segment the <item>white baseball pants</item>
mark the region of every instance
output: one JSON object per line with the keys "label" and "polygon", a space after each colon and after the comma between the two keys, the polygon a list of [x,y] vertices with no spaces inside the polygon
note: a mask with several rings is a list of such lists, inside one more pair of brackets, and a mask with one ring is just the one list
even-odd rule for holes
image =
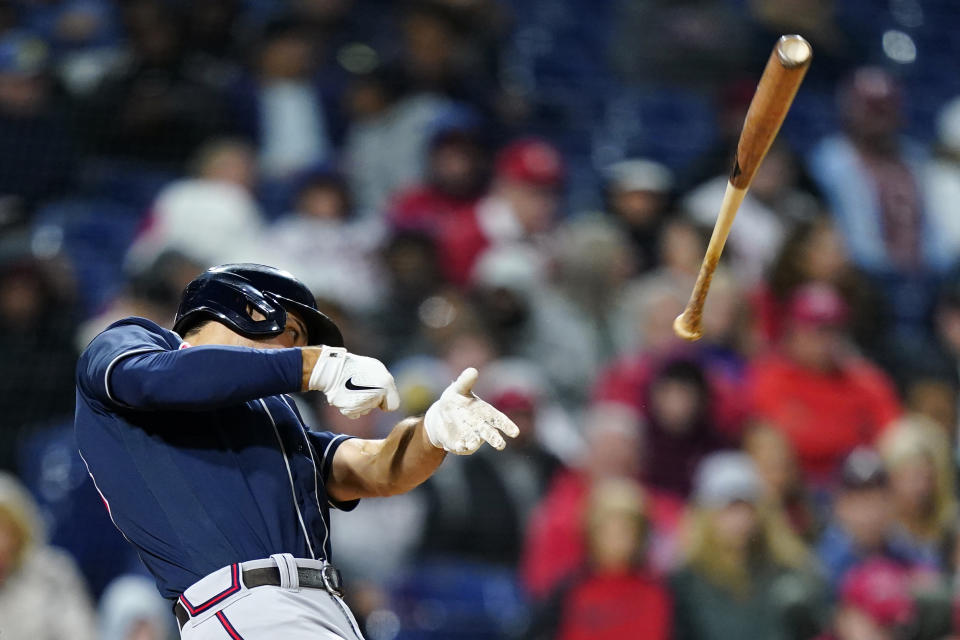
{"label": "white baseball pants", "polygon": [[[187,589],[181,598],[181,603],[185,599],[193,612],[180,631],[182,640],[263,640],[281,638],[288,640],[363,640],[358,624],[342,598],[324,589],[302,588],[298,585],[297,567],[323,568],[323,561],[292,558],[291,554],[278,554],[268,559],[252,561],[226,567],[208,575]],[[253,569],[273,566],[280,567],[281,586],[262,586],[247,588],[243,583],[241,569]]]}

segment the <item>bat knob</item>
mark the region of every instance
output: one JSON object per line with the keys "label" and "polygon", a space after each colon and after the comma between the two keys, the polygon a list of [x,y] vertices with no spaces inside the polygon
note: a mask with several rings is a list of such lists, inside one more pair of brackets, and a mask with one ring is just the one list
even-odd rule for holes
{"label": "bat knob", "polygon": [[674,333],[679,337],[688,341],[695,341],[700,339],[703,334],[701,328],[693,326],[687,321],[686,314],[684,313],[676,317],[673,326]]}

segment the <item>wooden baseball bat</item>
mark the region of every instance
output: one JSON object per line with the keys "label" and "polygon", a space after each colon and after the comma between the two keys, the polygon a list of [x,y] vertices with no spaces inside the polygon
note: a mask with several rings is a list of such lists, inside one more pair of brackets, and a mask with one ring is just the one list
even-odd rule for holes
{"label": "wooden baseball bat", "polygon": [[673,329],[678,336],[691,342],[702,337],[702,312],[711,281],[735,217],[755,174],[779,130],[812,59],[812,46],[800,35],[785,35],[780,38],[773,49],[748,110],[737,148],[734,164],[708,247],[690,299],[683,313],[675,319]]}

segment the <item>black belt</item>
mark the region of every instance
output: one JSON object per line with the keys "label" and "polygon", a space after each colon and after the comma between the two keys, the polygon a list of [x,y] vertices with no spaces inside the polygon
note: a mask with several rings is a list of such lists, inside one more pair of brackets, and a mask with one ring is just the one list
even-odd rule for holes
{"label": "black belt", "polygon": [[[343,592],[340,572],[331,565],[326,565],[322,569],[298,567],[297,571],[299,586],[303,588],[323,589],[342,598]],[[262,568],[242,570],[242,582],[248,589],[263,586],[280,586],[281,584],[279,568],[275,566]],[[179,598],[174,605],[174,612],[181,629],[191,617]]]}

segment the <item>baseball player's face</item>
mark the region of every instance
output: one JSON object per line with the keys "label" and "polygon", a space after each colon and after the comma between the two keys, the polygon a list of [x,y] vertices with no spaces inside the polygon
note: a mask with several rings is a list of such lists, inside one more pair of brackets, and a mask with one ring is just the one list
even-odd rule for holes
{"label": "baseball player's face", "polygon": [[[196,333],[188,335],[188,342],[192,345],[214,345],[237,346],[260,349],[275,349],[308,346],[308,334],[305,322],[293,312],[286,312],[286,324],[283,332],[275,336],[257,339],[249,338],[238,333],[225,324],[218,322],[211,322],[205,325]],[[251,307],[246,310],[253,320],[265,320],[264,316]]]}
{"label": "baseball player's face", "polygon": [[[284,331],[279,335],[266,338],[254,339],[247,338],[237,335],[240,339],[248,342],[245,346],[262,349],[277,348],[286,348],[307,346],[307,330],[304,322],[293,313],[288,311],[286,315],[287,320]],[[256,320],[264,320],[264,316],[256,310],[251,310],[250,316]]]}

